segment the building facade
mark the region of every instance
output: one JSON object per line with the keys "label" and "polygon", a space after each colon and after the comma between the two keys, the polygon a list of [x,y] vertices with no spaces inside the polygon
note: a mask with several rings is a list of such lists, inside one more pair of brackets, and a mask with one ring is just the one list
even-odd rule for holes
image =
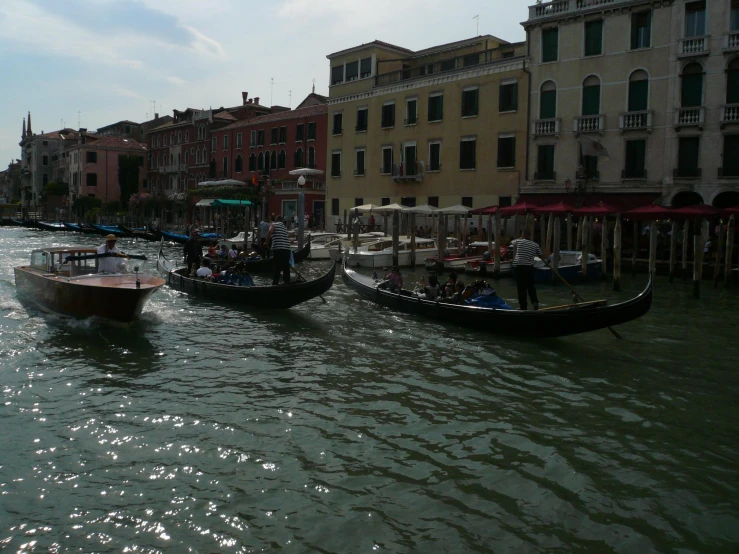
{"label": "building facade", "polygon": [[491,36],[479,37],[416,52],[377,41],[329,55],[331,75],[328,113],[330,129],[327,148],[328,188],[331,215],[338,216],[346,209],[362,203],[447,206],[462,204],[473,207],[510,203],[523,183],[526,155],[526,113],[528,82],[526,71],[524,43],[511,44]]}
{"label": "building facade", "polygon": [[7,169],[0,172],[0,200],[10,203],[15,203],[20,201],[21,195],[21,164],[20,159],[12,162],[8,165]]}
{"label": "building facade", "polygon": [[556,0],[531,6],[525,24],[531,75],[529,153],[524,194],[611,194],[613,199],[643,194],[667,205],[735,203],[739,172],[739,4],[734,0],[662,0]]}

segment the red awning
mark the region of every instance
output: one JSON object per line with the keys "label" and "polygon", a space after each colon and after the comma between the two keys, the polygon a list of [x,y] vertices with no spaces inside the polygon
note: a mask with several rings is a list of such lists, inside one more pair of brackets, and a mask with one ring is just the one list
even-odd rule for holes
{"label": "red awning", "polygon": [[[561,202],[575,206],[583,207],[596,206],[600,203],[618,210],[610,213],[622,213],[638,207],[652,205],[656,199],[660,198],[660,193],[634,193],[622,194],[614,193],[612,194],[591,194],[580,196],[569,194],[524,194],[519,197],[519,204],[523,202],[529,205],[533,205],[539,207],[555,204]],[[500,211],[506,215],[512,215],[514,214],[504,212],[509,208],[505,208]],[[598,215],[590,213],[585,215]]]}
{"label": "red awning", "polygon": [[602,216],[612,214],[618,214],[623,212],[623,210],[609,203],[601,201],[596,204],[575,209],[573,213],[578,216]]}
{"label": "red awning", "polygon": [[573,212],[575,210],[575,206],[571,205],[572,204],[560,201],[555,204],[546,205],[541,207],[534,210],[535,213],[540,214],[550,214],[561,215]]}
{"label": "red awning", "polygon": [[487,207],[474,209],[470,211],[470,215],[495,215],[500,207],[493,205],[495,206],[489,206]]}
{"label": "red awning", "polygon": [[739,206],[734,206],[727,208],[723,209],[722,214],[723,216],[738,215],[739,215]]}
{"label": "red awning", "polygon": [[648,206],[644,206],[624,212],[624,216],[630,219],[643,220],[651,220],[668,219],[674,214],[674,210],[656,205],[650,205]]}
{"label": "red awning", "polygon": [[514,205],[502,208],[500,208],[500,213],[505,216],[520,215],[530,213],[537,208],[541,204],[534,204],[527,198],[522,200],[521,199]]}
{"label": "red awning", "polygon": [[719,216],[720,210],[716,208],[702,204],[697,204],[695,205],[687,206],[674,210],[674,217],[679,218],[686,219],[702,217],[706,217],[710,218]]}

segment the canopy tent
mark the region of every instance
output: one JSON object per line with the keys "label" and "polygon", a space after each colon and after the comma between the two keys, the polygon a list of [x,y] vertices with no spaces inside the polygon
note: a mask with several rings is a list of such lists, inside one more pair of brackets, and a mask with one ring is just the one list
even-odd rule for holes
{"label": "canopy tent", "polygon": [[251,206],[252,202],[248,200],[226,199],[217,199],[212,202],[212,207],[222,207],[245,206]]}
{"label": "canopy tent", "polygon": [[318,169],[310,168],[299,168],[294,170],[289,171],[290,175],[310,177],[311,176],[323,175],[324,171]]}
{"label": "canopy tent", "polygon": [[710,218],[719,216],[721,212],[716,208],[702,204],[698,204],[696,205],[687,206],[674,210],[674,215],[676,218],[687,219],[701,217],[706,217]]}
{"label": "canopy tent", "polygon": [[573,214],[579,216],[603,216],[613,214],[618,214],[624,211],[606,202],[601,201],[594,205],[577,208],[573,211]]}
{"label": "canopy tent", "polygon": [[500,209],[500,213],[505,216],[520,215],[530,213],[537,209],[538,205],[527,200],[519,200],[517,203],[511,206],[502,208]]}
{"label": "canopy tent", "polygon": [[464,215],[469,214],[470,208],[466,206],[460,205],[456,205],[444,208],[438,210],[438,213],[449,215]]}
{"label": "canopy tent", "polygon": [[568,213],[572,213],[576,208],[570,204],[561,201],[555,204],[551,204],[532,210],[537,214],[545,214],[564,215]]}
{"label": "canopy tent", "polygon": [[624,212],[624,216],[630,219],[643,220],[651,220],[668,219],[673,215],[674,210],[657,205],[649,205],[647,206],[643,206]]}
{"label": "canopy tent", "polygon": [[351,208],[351,211],[365,212],[378,210],[381,207],[374,204],[370,203]]}
{"label": "canopy tent", "polygon": [[495,215],[500,208],[496,205],[486,207],[474,209],[469,212],[472,215]]}
{"label": "canopy tent", "polygon": [[376,211],[381,214],[385,213],[390,214],[396,211],[401,212],[405,212],[409,210],[409,208],[395,203],[379,207]]}
{"label": "canopy tent", "polygon": [[210,207],[214,203],[216,199],[203,199],[196,203],[197,208],[198,207]]}
{"label": "canopy tent", "polygon": [[204,181],[197,184],[198,187],[205,187],[228,186],[246,186],[245,182],[232,179],[222,179],[224,180],[210,181]]}
{"label": "canopy tent", "polygon": [[428,204],[423,204],[425,205],[416,206],[408,209],[408,211],[414,213],[424,215],[431,215],[439,211],[439,209],[435,207]]}

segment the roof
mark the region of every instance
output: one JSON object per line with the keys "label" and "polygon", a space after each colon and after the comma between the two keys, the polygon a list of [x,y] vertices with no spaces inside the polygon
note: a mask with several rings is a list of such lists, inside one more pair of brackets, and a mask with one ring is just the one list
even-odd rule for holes
{"label": "roof", "polygon": [[76,146],[84,146],[96,148],[102,148],[124,150],[138,150],[136,151],[146,150],[146,145],[133,139],[124,138],[112,136],[105,136],[99,137],[87,135],[89,141],[84,144],[78,145],[73,145],[69,148],[72,149]]}
{"label": "roof", "polygon": [[273,122],[327,114],[328,112],[328,107],[325,103],[292,110],[280,112],[245,120],[240,120],[221,129],[218,131],[223,131],[255,125],[259,125]]}
{"label": "roof", "polygon": [[376,46],[389,50],[395,51],[399,53],[409,54],[413,54],[412,50],[385,42],[378,40],[374,40],[374,41],[356,46],[340,51],[327,55],[328,59],[346,54],[369,47]]}
{"label": "roof", "polygon": [[224,110],[213,115],[214,118],[224,119],[226,120],[237,121],[237,118],[235,117],[227,111]]}
{"label": "roof", "polygon": [[98,128],[98,132],[103,129],[107,129],[115,126],[124,124],[125,125],[139,125],[139,123],[128,120],[123,120],[118,122],[114,123],[101,127]]}
{"label": "roof", "polygon": [[413,57],[421,57],[444,51],[451,50],[486,40],[492,40],[498,42],[502,45],[512,44],[507,41],[491,35],[481,35],[470,38],[434,46],[416,51],[401,47],[377,40],[328,55],[329,59],[367,48],[373,46],[377,46]]}

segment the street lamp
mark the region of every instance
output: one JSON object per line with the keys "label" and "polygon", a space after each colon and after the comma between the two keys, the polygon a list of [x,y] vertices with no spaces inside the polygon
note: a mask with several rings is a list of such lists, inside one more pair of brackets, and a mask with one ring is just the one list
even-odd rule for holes
{"label": "street lamp", "polygon": [[301,187],[301,188],[306,184],[306,180],[304,176],[302,175],[301,174],[297,182],[299,187]]}

